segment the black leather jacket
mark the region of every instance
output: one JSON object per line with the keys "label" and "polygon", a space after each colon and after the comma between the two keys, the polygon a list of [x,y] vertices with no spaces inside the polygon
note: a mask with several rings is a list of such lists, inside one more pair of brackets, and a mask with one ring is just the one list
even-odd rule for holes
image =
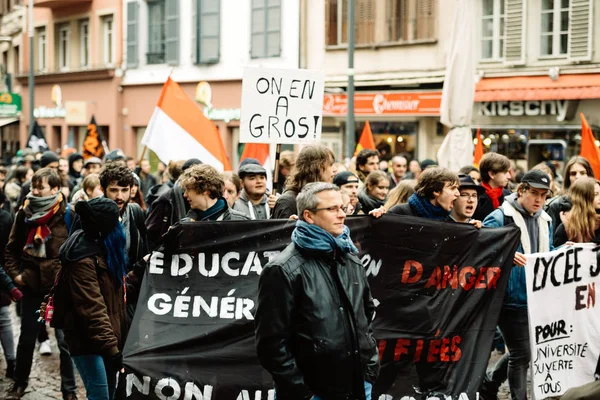
{"label": "black leather jacket", "polygon": [[378,350],[370,327],[375,308],[363,266],[355,255],[340,255],[334,258],[334,253],[310,252],[299,249],[293,242],[275,259],[265,266],[260,277],[258,304],[255,317],[257,354],[264,368],[272,374],[275,383],[276,395],[279,400],[296,399],[308,399],[313,395],[328,399],[365,399],[364,381],[375,383],[379,370]]}

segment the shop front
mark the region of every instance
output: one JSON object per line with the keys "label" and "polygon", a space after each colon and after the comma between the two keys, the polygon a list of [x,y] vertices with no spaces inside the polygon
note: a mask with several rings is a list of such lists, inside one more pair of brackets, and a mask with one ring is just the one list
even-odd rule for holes
{"label": "shop front", "polygon": [[[33,112],[35,119],[45,135],[49,148],[60,153],[65,147],[75,147],[80,153],[87,131],[87,126],[93,115],[109,148],[117,148],[122,146],[122,122],[120,116],[120,99],[118,79],[113,77],[113,70],[103,70],[83,74],[78,78],[74,75],[71,81],[62,81],[66,76],[52,76],[36,77],[35,94],[35,106]],[[28,101],[23,98],[23,113],[24,119],[20,126],[20,139],[21,147],[25,147],[29,134],[29,125],[28,121],[29,109]],[[21,83],[25,92],[28,91],[26,77]],[[59,84],[54,82],[61,80]]]}
{"label": "shop front", "polygon": [[0,159],[4,159],[7,164],[9,162],[11,157],[15,155],[19,148],[19,128],[22,105],[21,96],[15,93],[5,92],[0,94]]}
{"label": "shop front", "polygon": [[[239,122],[241,111],[241,81],[201,82],[178,82],[191,99],[195,99],[203,110],[205,115],[214,122],[219,131],[229,158],[233,165],[237,165],[241,151],[239,143]],[[154,84],[150,85],[131,85],[123,86],[123,111],[125,123],[126,141],[123,149],[126,154],[137,157],[141,156],[144,147],[141,143],[144,133],[156,106],[162,89],[162,85]],[[147,150],[146,155],[154,166],[158,160],[153,152]]]}
{"label": "shop front", "polygon": [[[397,92],[356,92],[355,97],[355,137],[357,142],[368,120],[377,147],[383,159],[389,160],[393,155],[401,154],[413,159],[434,158],[438,148],[443,140],[444,130],[439,122],[441,98],[441,91],[421,91],[417,92],[399,91]],[[323,117],[323,142],[335,151],[337,157],[342,160],[347,110],[347,98],[345,94],[329,94],[324,95]]]}
{"label": "shop front", "polygon": [[530,168],[539,162],[549,160],[562,167],[569,158],[578,154],[581,137],[581,124],[580,113],[583,113],[594,130],[600,125],[600,115],[597,110],[600,105],[600,75],[592,74],[583,75],[566,75],[554,80],[547,76],[482,79],[477,87],[473,116],[473,126],[480,129],[484,146],[486,151],[495,151],[506,155],[525,168]]}

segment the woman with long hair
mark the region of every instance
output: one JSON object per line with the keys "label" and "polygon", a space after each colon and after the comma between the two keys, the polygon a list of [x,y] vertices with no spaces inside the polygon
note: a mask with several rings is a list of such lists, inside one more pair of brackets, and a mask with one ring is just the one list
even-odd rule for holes
{"label": "woman with long hair", "polygon": [[87,398],[99,400],[111,400],[114,395],[117,371],[122,369],[122,352],[127,330],[124,282],[127,261],[125,232],[119,220],[119,210],[116,203],[104,197],[100,197],[76,203],[75,210],[80,218],[82,228],[73,233],[60,249],[60,258],[62,266],[56,288],[60,288],[62,312],[56,307],[55,318],[60,315],[66,340],[73,360],[81,376],[87,392]]}
{"label": "woman with long hair", "polygon": [[408,198],[415,192],[416,180],[406,179],[408,180],[402,180],[398,183],[396,187],[389,192],[387,200],[384,205],[384,209],[388,210],[392,207],[399,204],[404,204],[408,202]]}
{"label": "woman with long hair", "polygon": [[142,209],[145,213],[147,208],[144,199],[143,193],[141,189],[141,182],[139,176],[135,174],[133,174],[134,178],[134,184],[131,188],[131,194],[130,201],[139,205],[141,209]]}
{"label": "woman with long hair", "polygon": [[577,243],[586,243],[591,241],[596,236],[595,232],[598,227],[598,216],[596,210],[596,195],[600,193],[600,187],[597,181],[592,178],[587,177],[583,177],[578,179],[570,188],[569,195],[571,207],[564,217],[564,223],[560,224],[555,233],[554,240],[554,246],[557,247],[569,241]]}
{"label": "woman with long hair", "polygon": [[364,188],[358,193],[358,198],[361,205],[361,209],[365,214],[369,214],[369,212],[383,206],[387,198],[389,190],[390,180],[389,175],[382,171],[377,170],[370,173],[366,178]]}
{"label": "woman with long hair", "polygon": [[544,210],[552,219],[552,223],[555,235],[558,227],[562,222],[561,216],[570,209],[571,205],[569,195],[570,189],[577,180],[583,177],[593,177],[594,173],[588,160],[580,156],[573,156],[568,162],[565,167],[563,187],[560,196],[555,196],[547,202]]}

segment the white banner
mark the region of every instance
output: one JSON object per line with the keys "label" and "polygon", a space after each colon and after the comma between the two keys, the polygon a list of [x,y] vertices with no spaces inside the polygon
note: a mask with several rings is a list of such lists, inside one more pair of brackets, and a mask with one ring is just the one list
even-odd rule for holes
{"label": "white banner", "polygon": [[305,144],[317,142],[321,139],[324,86],[324,76],[322,72],[298,69],[293,70],[246,67],[244,71],[242,86],[242,103],[240,125],[240,143],[280,143],[293,144],[298,143]]}
{"label": "white banner", "polygon": [[600,313],[596,301],[596,287],[600,287],[600,269],[597,264],[594,244],[579,244],[575,246],[567,246],[551,252],[527,255],[526,273],[531,351],[533,365],[533,385],[535,400],[562,395],[570,388],[577,387],[593,381],[600,352]]}

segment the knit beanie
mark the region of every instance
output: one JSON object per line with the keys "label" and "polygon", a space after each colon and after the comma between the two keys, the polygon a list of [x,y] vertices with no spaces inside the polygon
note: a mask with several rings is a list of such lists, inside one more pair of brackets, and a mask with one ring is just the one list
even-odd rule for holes
{"label": "knit beanie", "polygon": [[196,158],[191,158],[184,162],[184,163],[182,166],[182,172],[185,171],[192,166],[202,164],[201,160],[200,160]]}
{"label": "knit beanie", "polygon": [[45,151],[42,155],[40,159],[40,166],[43,168],[50,164],[51,163],[60,161],[59,160],[59,158],[57,154],[51,151]]}
{"label": "knit beanie", "polygon": [[75,212],[79,215],[81,222],[83,231],[88,235],[94,238],[103,238],[113,231],[119,223],[119,208],[115,202],[105,197],[99,197],[86,201],[80,201],[75,204]]}

